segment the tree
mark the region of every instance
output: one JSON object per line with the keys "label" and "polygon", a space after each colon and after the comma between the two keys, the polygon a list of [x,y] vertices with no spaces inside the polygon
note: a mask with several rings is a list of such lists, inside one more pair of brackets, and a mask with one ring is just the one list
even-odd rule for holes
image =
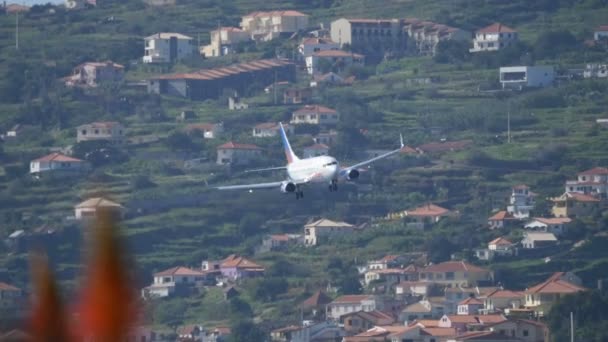
{"label": "tree", "polygon": [[451,254],[455,251],[455,247],[445,236],[441,235],[432,238],[426,242],[425,250],[427,251],[429,259],[434,263],[438,263],[450,260],[451,258]]}
{"label": "tree", "polygon": [[468,61],[470,58],[469,47],[468,42],[459,40],[447,40],[439,42],[436,48],[436,53],[433,58],[435,62],[440,63],[459,64]]}
{"label": "tree", "polygon": [[99,166],[108,164],[121,163],[128,160],[128,155],[121,149],[107,141],[83,141],[74,145],[73,150],[73,154],[75,157],[89,161],[94,166]]}
{"label": "tree", "polygon": [[156,322],[172,327],[174,329],[179,325],[183,323],[185,312],[187,308],[187,304],[184,299],[178,299],[180,298],[167,301],[159,301],[158,305],[155,307],[154,314],[154,318]]}
{"label": "tree", "polygon": [[174,151],[183,150],[191,150],[194,144],[190,136],[182,132],[174,131],[166,138],[165,143],[170,149]]}
{"label": "tree", "polygon": [[265,223],[265,219],[261,214],[255,213],[248,213],[242,217],[240,221],[238,226],[238,230],[241,236],[247,237],[252,235],[259,231],[261,226]]}
{"label": "tree", "polygon": [[265,333],[257,326],[250,320],[239,320],[234,323],[231,327],[231,333],[229,337],[228,341],[233,342],[257,342],[266,341],[267,337]]}
{"label": "tree", "polygon": [[288,285],[287,281],[283,278],[274,277],[272,278],[266,278],[258,280],[254,283],[253,290],[254,296],[264,301],[271,301],[275,300],[276,296],[285,293],[288,289]]}
{"label": "tree", "polygon": [[560,30],[558,31],[549,31],[541,34],[537,39],[534,45],[534,49],[533,49],[535,57],[539,59],[554,58],[564,52],[577,50],[578,44],[576,37],[568,30]]}
{"label": "tree", "polygon": [[253,311],[249,303],[239,297],[232,297],[229,302],[231,317],[232,315],[233,320],[247,318],[251,317],[253,315]]}
{"label": "tree", "polygon": [[608,340],[608,294],[597,291],[586,291],[571,295],[561,297],[558,301],[551,309],[547,318],[550,331],[554,341],[559,342],[564,342],[569,341],[570,334],[568,321],[571,313],[574,313],[575,327],[575,339],[582,341],[603,341]]}

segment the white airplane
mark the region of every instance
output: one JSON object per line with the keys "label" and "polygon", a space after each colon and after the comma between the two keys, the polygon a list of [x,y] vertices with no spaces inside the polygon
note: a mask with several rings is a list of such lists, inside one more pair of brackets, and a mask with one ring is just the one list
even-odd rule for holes
{"label": "white airplane", "polygon": [[284,148],[287,161],[287,166],[254,170],[251,171],[263,171],[285,169],[287,172],[287,179],[282,181],[274,182],[242,185],[224,186],[217,187],[218,190],[247,190],[273,188],[278,188],[284,193],[295,193],[297,199],[303,198],[303,186],[314,183],[323,183],[328,184],[330,192],[337,191],[339,181],[351,181],[356,179],[360,176],[358,169],[379,160],[400,152],[404,145],[402,136],[400,136],[400,148],[386,153],[368,160],[346,167],[340,167],[338,162],[334,157],[328,156],[320,156],[302,159],[298,158],[292,150],[283,127],[280,122],[280,132]]}

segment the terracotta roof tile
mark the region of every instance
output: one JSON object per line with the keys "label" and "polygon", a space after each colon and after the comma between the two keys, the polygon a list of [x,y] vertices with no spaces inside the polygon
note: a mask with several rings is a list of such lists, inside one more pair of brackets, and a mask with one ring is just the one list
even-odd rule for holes
{"label": "terracotta roof tile", "polygon": [[439,264],[431,265],[423,269],[423,272],[460,272],[458,271],[467,272],[490,272],[489,270],[467,263],[463,261],[447,261]]}
{"label": "terracotta roof tile", "polygon": [[16,287],[3,282],[0,282],[0,290],[5,291],[21,291],[20,289]]}
{"label": "terracotta roof tile", "polygon": [[307,105],[295,111],[294,114],[309,113],[325,113],[332,114],[337,113],[337,111],[333,109],[324,106],[318,105]]}
{"label": "terracotta roof tile", "polygon": [[560,279],[564,272],[558,272],[553,275],[546,281],[530,288],[525,291],[526,294],[556,294],[554,293],[563,294],[569,294],[588,290],[585,288],[577,285],[564,280]]}
{"label": "terracotta roof tile", "polygon": [[489,220],[487,221],[496,221],[511,220],[515,220],[515,219],[512,214],[511,214],[506,211],[499,211],[487,219]]}
{"label": "terracotta roof tile", "polygon": [[230,142],[228,142],[217,147],[217,149],[230,149],[251,150],[261,150],[261,148],[255,145],[251,144],[245,144]]}
{"label": "terracotta roof tile", "polygon": [[155,273],[154,276],[159,276],[157,277],[166,276],[201,276],[205,275],[205,273],[201,271],[196,270],[181,266],[177,266],[160,272]]}
{"label": "terracotta roof tile", "polygon": [[596,167],[589,170],[584,171],[578,174],[579,175],[608,175],[608,168],[602,167]]}
{"label": "terracotta roof tile", "polygon": [[516,32],[515,30],[507,26],[503,25],[499,23],[495,23],[493,24],[488,26],[477,31],[477,33],[512,33]]}
{"label": "terracotta roof tile", "polygon": [[53,161],[60,162],[83,162],[83,160],[82,160],[64,155],[60,153],[51,153],[51,154],[41,157],[32,161],[37,162],[49,162]]}
{"label": "terracotta roof tile", "polygon": [[318,290],[310,297],[300,304],[300,307],[305,308],[311,308],[316,307],[327,304],[331,302],[332,302],[331,298],[321,290]]}
{"label": "terracotta roof tile", "polygon": [[332,303],[358,303],[364,300],[367,300],[372,298],[374,296],[368,295],[344,295],[335,299]]}
{"label": "terracotta roof tile", "polygon": [[503,237],[499,237],[489,242],[488,245],[506,246],[513,245],[513,243],[507,239]]}
{"label": "terracotta roof tile", "polygon": [[421,206],[417,208],[410,210],[406,210],[406,216],[445,216],[451,212],[447,209],[431,203],[428,204]]}
{"label": "terracotta roof tile", "polygon": [[471,297],[467,298],[458,303],[458,305],[483,305],[484,303],[478,299],[474,297]]}

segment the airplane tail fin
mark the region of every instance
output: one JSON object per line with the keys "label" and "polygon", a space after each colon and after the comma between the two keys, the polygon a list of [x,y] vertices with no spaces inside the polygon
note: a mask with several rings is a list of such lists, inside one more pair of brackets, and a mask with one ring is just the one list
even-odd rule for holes
{"label": "airplane tail fin", "polygon": [[299,159],[294,153],[291,147],[287,137],[284,129],[282,123],[279,123],[280,127],[280,132],[282,141],[284,148],[285,153],[288,164],[290,164],[295,161],[299,160]]}

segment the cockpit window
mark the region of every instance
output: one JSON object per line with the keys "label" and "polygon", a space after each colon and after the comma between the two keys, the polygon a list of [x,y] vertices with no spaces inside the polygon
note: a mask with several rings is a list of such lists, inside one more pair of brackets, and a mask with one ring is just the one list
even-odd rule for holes
{"label": "cockpit window", "polygon": [[337,161],[334,161],[323,165],[323,167],[331,166],[332,165],[337,165]]}

